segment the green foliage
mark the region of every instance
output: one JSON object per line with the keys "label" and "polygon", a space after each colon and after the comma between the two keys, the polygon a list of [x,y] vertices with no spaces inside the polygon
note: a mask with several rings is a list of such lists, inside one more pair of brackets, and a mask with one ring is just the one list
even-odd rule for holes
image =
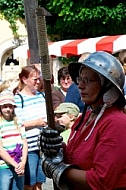
{"label": "green foliage", "polygon": [[60,39],[80,38],[92,37],[104,35],[109,35],[122,34],[126,33],[126,27],[125,29],[126,19],[126,3],[121,3],[116,6],[113,7],[103,6],[103,0],[81,0],[77,1],[73,0],[50,0],[47,6],[49,10],[53,15],[57,14],[57,18],[53,23],[53,19],[52,17],[52,22],[50,22],[50,26],[48,28],[49,33],[61,34],[60,35]]}
{"label": "green foliage", "polygon": [[5,19],[9,21],[10,25],[11,30],[12,29],[14,36],[18,36],[17,29],[18,29],[16,24],[16,20],[20,18],[24,18],[24,9],[23,2],[20,0],[0,0],[0,10],[1,14],[5,17]]}
{"label": "green foliage", "polygon": [[[71,0],[38,0],[38,5],[42,6],[48,10],[53,16],[46,18],[48,34],[51,36],[53,41],[58,40],[68,39],[93,37],[105,35],[109,35],[124,34],[126,33],[126,3],[120,3],[116,5],[112,6],[105,6],[111,2],[116,2],[116,0],[77,0],[79,1]],[[0,10],[2,14],[9,22],[12,29],[14,35],[17,36],[17,30],[16,19],[20,18],[24,18],[24,9],[23,0],[0,0]]]}

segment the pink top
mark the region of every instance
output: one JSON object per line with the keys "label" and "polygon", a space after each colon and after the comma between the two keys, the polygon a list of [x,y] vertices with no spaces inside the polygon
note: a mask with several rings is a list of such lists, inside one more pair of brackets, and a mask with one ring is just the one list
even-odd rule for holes
{"label": "pink top", "polygon": [[[84,125],[89,115],[89,110],[83,123],[77,131],[74,130],[76,123],[73,126],[66,150],[64,150],[65,159],[65,163],[76,164],[82,169],[86,171],[86,179],[90,187],[94,190],[112,190],[118,187],[126,187],[126,114],[119,110],[115,107],[108,107],[96,125],[93,131],[87,140],[85,140],[91,129],[93,125],[94,121],[91,122],[83,133],[81,133],[82,126]],[[80,190],[77,188],[72,186],[72,190]]]}

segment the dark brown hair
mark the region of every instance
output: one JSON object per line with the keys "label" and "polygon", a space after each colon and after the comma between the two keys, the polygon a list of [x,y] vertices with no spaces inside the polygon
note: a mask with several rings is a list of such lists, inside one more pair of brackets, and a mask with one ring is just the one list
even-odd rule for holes
{"label": "dark brown hair", "polygon": [[33,72],[39,73],[40,75],[40,71],[34,66],[36,65],[31,65],[23,67],[19,75],[20,83],[20,85],[19,83],[21,90],[24,84],[23,80],[22,79],[23,77],[28,78],[30,74],[31,76]]}
{"label": "dark brown hair", "polygon": [[58,72],[58,82],[60,85],[60,79],[63,78],[68,77],[66,76],[70,75],[68,69],[68,67],[63,67],[59,69]]}

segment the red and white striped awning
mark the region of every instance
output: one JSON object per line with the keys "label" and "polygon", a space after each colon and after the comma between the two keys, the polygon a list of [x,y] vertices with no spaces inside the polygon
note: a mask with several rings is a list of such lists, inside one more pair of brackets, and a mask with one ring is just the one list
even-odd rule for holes
{"label": "red and white striped awning", "polygon": [[[62,57],[60,56],[66,57],[74,55],[80,55],[86,52],[90,52],[91,53],[97,51],[106,51],[112,53],[112,54],[117,52],[121,50],[122,49],[126,49],[126,35],[117,35],[115,36],[106,36],[91,38],[85,39],[67,40],[60,41],[54,42],[49,42],[48,47],[49,51],[49,55],[53,56]],[[29,53],[28,45],[22,45],[24,46],[20,46],[12,51],[15,59],[18,57],[29,58],[30,54]]]}

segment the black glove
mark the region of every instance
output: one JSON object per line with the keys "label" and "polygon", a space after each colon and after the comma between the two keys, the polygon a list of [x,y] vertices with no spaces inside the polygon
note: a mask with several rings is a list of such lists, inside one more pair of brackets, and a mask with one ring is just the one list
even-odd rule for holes
{"label": "black glove", "polygon": [[50,157],[57,156],[57,155],[62,147],[62,144],[63,138],[62,138],[57,130],[50,129],[49,127],[45,128],[44,128],[41,133],[40,136],[40,149],[44,154],[46,157]]}
{"label": "black glove", "polygon": [[67,190],[68,188],[67,184],[65,183],[64,182],[61,177],[62,177],[63,172],[67,169],[70,168],[74,168],[81,169],[78,166],[74,165],[70,165],[63,163],[65,162],[61,162],[58,164],[54,164],[50,158],[47,158],[43,160],[42,164],[42,168],[44,173],[48,178],[52,178],[57,186],[57,187],[62,189],[63,190]]}

